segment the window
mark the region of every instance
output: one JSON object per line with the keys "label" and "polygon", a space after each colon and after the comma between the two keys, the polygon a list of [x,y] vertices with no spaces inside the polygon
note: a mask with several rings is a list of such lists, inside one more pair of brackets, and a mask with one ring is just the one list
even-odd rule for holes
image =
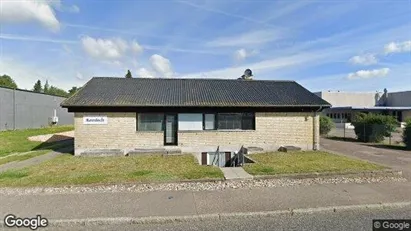
{"label": "window", "polygon": [[138,114],[137,123],[137,130],[140,131],[164,131],[163,126],[164,114],[160,113],[140,113]]}
{"label": "window", "polygon": [[178,128],[180,131],[199,130],[203,130],[203,114],[187,113],[182,113],[178,114]]}
{"label": "window", "polygon": [[254,113],[245,113],[243,114],[242,123],[242,129],[245,130],[253,130],[254,128],[254,117],[255,119]]}
{"label": "window", "polygon": [[217,129],[227,129],[231,130],[232,129],[253,130],[254,128],[254,121],[255,117],[254,113],[218,113],[217,116]]}
{"label": "window", "polygon": [[240,113],[219,113],[218,116],[218,129],[241,129],[241,124],[242,114]]}
{"label": "window", "polygon": [[204,130],[214,130],[215,128],[215,114],[204,114]]}

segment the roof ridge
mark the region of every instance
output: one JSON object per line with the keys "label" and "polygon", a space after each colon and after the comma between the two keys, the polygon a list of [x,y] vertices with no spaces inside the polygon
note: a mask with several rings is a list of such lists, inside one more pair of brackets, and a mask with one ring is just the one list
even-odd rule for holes
{"label": "roof ridge", "polygon": [[[156,80],[208,80],[227,81],[238,81],[238,79],[233,79],[213,78],[176,78],[158,77],[154,78],[140,77],[133,77],[131,79],[135,79]],[[247,80],[243,82],[249,82],[247,81],[254,82],[252,81],[265,82],[297,82],[294,80],[266,80],[255,79],[251,80]],[[125,77],[112,77],[106,76],[108,77],[99,76],[95,76],[91,78],[94,79],[126,79]],[[130,78],[128,79],[129,80],[130,80]]]}
{"label": "roof ridge", "polygon": [[129,79],[122,77],[94,77],[79,91],[74,95],[62,103],[62,107],[125,107],[228,107],[311,107],[315,107],[319,106],[330,107],[330,104],[306,89],[297,82],[288,80],[253,80],[249,81],[233,79],[187,78],[141,78]]}

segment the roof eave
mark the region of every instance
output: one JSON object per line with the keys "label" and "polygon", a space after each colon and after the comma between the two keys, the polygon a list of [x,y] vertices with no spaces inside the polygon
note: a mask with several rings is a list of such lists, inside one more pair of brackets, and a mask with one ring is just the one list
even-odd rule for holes
{"label": "roof eave", "polygon": [[265,107],[312,107],[329,108],[332,106],[330,105],[188,105],[190,106],[184,105],[71,105],[61,104],[60,106],[64,108],[77,107],[83,107],[81,108],[91,107],[95,108],[96,107],[126,107],[188,107],[186,108],[194,107],[203,107],[207,108],[218,107],[254,107],[258,108]]}

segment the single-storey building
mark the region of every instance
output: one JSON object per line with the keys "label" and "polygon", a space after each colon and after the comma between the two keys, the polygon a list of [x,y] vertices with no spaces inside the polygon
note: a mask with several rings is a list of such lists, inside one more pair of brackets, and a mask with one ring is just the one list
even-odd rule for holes
{"label": "single-storey building", "polygon": [[219,145],[221,150],[237,150],[241,147],[260,147],[267,150],[271,150],[290,145],[300,147],[305,150],[319,150],[319,114],[323,109],[331,107],[329,103],[309,91],[294,81],[283,81],[207,79],[143,78],[124,78],[94,77],[83,88],[71,97],[62,102],[61,106],[74,113],[75,127],[75,156],[96,149],[119,149],[125,154],[136,149],[153,148],[177,148],[184,152],[215,151]]}

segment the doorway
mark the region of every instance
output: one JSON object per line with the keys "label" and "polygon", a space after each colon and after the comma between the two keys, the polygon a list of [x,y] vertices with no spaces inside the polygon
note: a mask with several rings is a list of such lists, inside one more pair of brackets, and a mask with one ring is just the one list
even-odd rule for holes
{"label": "doorway", "polygon": [[165,120],[164,139],[164,145],[177,145],[178,143],[177,130],[178,132],[177,123],[177,114],[165,114]]}

